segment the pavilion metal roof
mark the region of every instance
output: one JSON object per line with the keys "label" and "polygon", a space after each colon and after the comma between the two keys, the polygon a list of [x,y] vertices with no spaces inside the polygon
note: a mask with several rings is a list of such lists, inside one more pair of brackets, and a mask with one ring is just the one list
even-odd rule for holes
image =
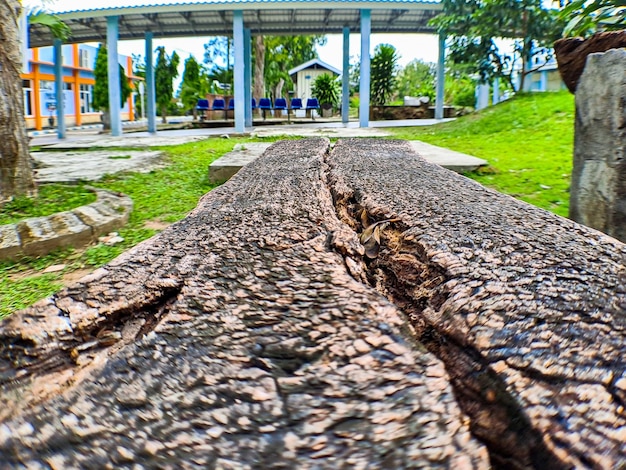
{"label": "pavilion metal roof", "polygon": [[[427,22],[441,11],[442,5],[438,1],[418,0],[211,0],[183,3],[90,9],[56,13],[71,29],[72,35],[67,43],[106,42],[107,16],[118,16],[119,40],[130,40],[143,39],[146,32],[152,32],[154,38],[197,37],[208,36],[231,36],[233,27],[233,11],[243,10],[245,27],[250,28],[253,35],[286,35],[341,34],[344,27],[349,27],[351,32],[360,32],[360,9],[371,10],[371,33],[433,33],[434,29]],[[48,28],[40,25],[30,25],[29,47],[39,47],[53,44],[53,37]]]}

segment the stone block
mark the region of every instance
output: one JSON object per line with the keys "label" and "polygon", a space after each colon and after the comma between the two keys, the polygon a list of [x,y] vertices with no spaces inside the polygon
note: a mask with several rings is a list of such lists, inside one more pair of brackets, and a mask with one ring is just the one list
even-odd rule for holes
{"label": "stone block", "polygon": [[31,256],[44,255],[57,248],[71,246],[82,246],[90,242],[92,238],[92,231],[91,227],[82,222],[81,219],[71,212],[62,212],[46,217],[40,217],[28,219],[17,224],[18,231],[22,241],[22,248],[24,253]]}
{"label": "stone block", "polygon": [[570,218],[578,222],[606,233],[622,241],[626,241],[626,114],[623,107],[626,102],[626,49],[614,49],[606,52],[590,54],[576,90],[576,107],[574,161],[570,201]]}
{"label": "stone block", "polygon": [[11,224],[7,225],[0,225],[0,259],[8,259],[13,258],[20,254],[21,248],[20,237],[17,228],[15,224]]}

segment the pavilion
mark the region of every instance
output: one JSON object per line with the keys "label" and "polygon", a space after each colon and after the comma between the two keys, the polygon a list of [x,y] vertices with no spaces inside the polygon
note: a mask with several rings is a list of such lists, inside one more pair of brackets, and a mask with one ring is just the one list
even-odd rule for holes
{"label": "pavilion", "polygon": [[[348,123],[349,33],[361,33],[361,61],[359,127],[369,127],[370,84],[370,33],[435,33],[435,29],[428,25],[429,20],[441,12],[442,4],[437,0],[208,0],[171,4],[89,9],[55,13],[72,31],[68,43],[105,42],[108,50],[108,76],[112,136],[121,135],[119,75],[117,45],[120,40],[145,39],[148,131],[156,133],[156,113],[152,39],[209,36],[232,36],[234,41],[234,66],[235,128],[238,133],[252,126],[251,91],[251,36],[256,35],[286,35],[343,34],[343,123]],[[62,90],[61,41],[54,38],[49,29],[40,25],[29,25],[29,47],[39,47],[53,44],[57,53],[55,72],[57,88]],[[441,119],[443,115],[444,37],[440,37],[437,76],[437,92],[435,117]],[[59,95],[57,110],[58,138],[65,138],[65,126],[62,100]]]}

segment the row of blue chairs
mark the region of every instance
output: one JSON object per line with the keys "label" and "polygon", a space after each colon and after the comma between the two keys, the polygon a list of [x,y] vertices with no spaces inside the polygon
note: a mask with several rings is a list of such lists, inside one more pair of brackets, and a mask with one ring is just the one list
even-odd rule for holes
{"label": "row of blue chairs", "polygon": [[[287,100],[284,98],[277,98],[273,104],[270,98],[261,98],[257,104],[256,100],[252,97],[252,109],[260,109],[263,113],[263,117],[265,120],[265,112],[272,109],[277,111],[288,110],[298,110],[302,109],[309,110],[315,110],[319,108],[319,101],[315,98],[309,98],[306,102],[306,106],[303,107],[302,99],[298,98],[291,99],[290,107],[287,106]],[[210,110],[217,111],[234,110],[235,106],[235,99],[230,99],[227,107],[224,99],[216,98],[210,107],[208,99],[199,99],[196,106],[197,111],[205,112]]]}

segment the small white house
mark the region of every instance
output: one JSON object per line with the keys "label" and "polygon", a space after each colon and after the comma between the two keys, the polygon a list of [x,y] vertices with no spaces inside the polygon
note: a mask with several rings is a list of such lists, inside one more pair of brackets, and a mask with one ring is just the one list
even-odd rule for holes
{"label": "small white house", "polygon": [[311,90],[315,80],[319,76],[325,74],[330,74],[336,76],[340,76],[342,71],[318,59],[313,59],[288,71],[295,85],[295,97],[301,98],[304,104],[307,98],[313,98]]}

